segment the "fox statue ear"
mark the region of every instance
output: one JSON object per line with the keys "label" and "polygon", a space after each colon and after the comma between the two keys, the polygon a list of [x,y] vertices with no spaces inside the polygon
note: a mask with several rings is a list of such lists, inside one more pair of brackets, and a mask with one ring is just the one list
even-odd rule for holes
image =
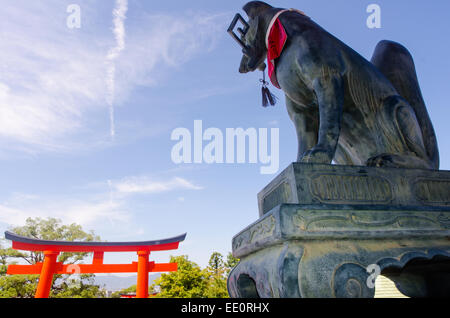
{"label": "fox statue ear", "polygon": [[272,6],[264,2],[260,1],[251,1],[244,6],[243,9],[251,20],[259,16],[265,10],[273,8]]}

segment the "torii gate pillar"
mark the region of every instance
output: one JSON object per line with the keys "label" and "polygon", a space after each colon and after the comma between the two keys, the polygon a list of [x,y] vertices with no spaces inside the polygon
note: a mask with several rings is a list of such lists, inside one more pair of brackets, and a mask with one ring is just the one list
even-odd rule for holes
{"label": "torii gate pillar", "polygon": [[138,260],[137,281],[136,298],[148,298],[148,291],[149,261],[149,256],[150,252],[148,251],[139,251],[137,252],[138,256]]}
{"label": "torii gate pillar", "polygon": [[51,251],[44,251],[44,260],[41,273],[38,284],[36,293],[34,298],[48,298],[51,290],[54,274],[56,270],[56,263],[59,252]]}

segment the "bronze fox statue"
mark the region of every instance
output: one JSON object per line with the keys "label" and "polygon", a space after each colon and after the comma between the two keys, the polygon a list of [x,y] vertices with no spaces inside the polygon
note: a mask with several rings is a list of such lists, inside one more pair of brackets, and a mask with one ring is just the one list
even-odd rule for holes
{"label": "bronze fox statue", "polygon": [[285,93],[287,110],[295,126],[298,138],[298,161],[306,163],[320,163],[329,164],[333,161],[338,164],[404,168],[439,169],[439,154],[436,136],[421,93],[412,56],[402,45],[389,41],[382,41],[377,46],[370,62],[317,24],[309,17],[296,10],[286,10],[273,7],[261,1],[251,1],[243,7],[249,18],[246,30],[240,29],[244,55],[242,59],[239,71],[245,73],[264,68],[268,50],[267,37],[276,16],[287,37],[283,48],[276,59],[268,62],[274,62],[274,76],[279,86]]}

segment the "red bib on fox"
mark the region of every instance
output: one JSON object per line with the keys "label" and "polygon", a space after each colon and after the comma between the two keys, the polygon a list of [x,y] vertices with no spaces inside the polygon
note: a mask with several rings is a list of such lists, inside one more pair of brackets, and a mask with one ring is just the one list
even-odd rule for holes
{"label": "red bib on fox", "polygon": [[286,32],[279,18],[282,13],[289,11],[294,11],[299,13],[305,15],[302,11],[291,9],[289,10],[282,10],[277,13],[273,18],[270,23],[266,35],[266,40],[268,67],[268,74],[271,81],[274,86],[280,89],[281,88],[276,77],[276,69],[275,60],[280,57],[286,43],[288,37]]}

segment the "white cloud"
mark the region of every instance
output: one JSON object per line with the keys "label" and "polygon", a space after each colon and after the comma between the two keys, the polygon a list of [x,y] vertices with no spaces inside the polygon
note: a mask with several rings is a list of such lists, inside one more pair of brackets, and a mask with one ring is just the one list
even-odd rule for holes
{"label": "white cloud", "polygon": [[[20,0],[10,3],[3,3],[0,12],[0,29],[2,40],[0,44],[0,146],[13,148],[19,151],[70,151],[90,145],[101,145],[106,136],[106,111],[109,107],[107,100],[113,98],[115,107],[125,103],[129,95],[137,85],[158,85],[162,79],[170,77],[183,64],[214,48],[218,37],[222,35],[224,15],[189,13],[177,16],[168,14],[149,15],[144,12],[134,12],[131,26],[127,28],[127,43],[126,47],[124,22],[126,10],[126,1],[118,0],[114,16],[113,34],[107,30],[111,27],[111,21],[96,23],[89,22],[88,18],[99,19],[110,12],[96,12],[104,9],[105,5],[97,6],[100,2],[82,3],[82,29],[69,29],[66,25],[66,4],[60,1],[33,2]],[[124,125],[124,129],[133,129]]]}
{"label": "white cloud", "polygon": [[20,193],[11,193],[7,199],[0,203],[0,223],[5,223],[11,225],[22,225],[27,218],[47,218],[51,217],[60,219],[65,223],[77,223],[84,227],[93,225],[100,226],[106,222],[112,225],[117,223],[122,224],[131,222],[133,217],[132,201],[128,196],[134,194],[156,194],[180,190],[202,190],[203,188],[183,178],[175,177],[168,180],[155,181],[147,177],[129,177],[119,181],[110,181],[92,184],[71,192],[70,196],[58,196]]}
{"label": "white cloud", "polygon": [[[79,131],[83,126],[83,118],[90,112],[102,108],[102,96],[105,90],[102,78],[104,73],[102,47],[95,41],[93,36],[83,32],[71,31],[65,24],[65,8],[50,2],[37,5],[27,2],[22,5],[20,3],[3,4],[0,13],[0,28],[2,32],[0,48],[0,141],[4,143],[22,143],[36,148],[48,150],[61,150],[67,145],[60,140]],[[52,5],[61,10],[61,12],[52,9]]]}
{"label": "white cloud", "polygon": [[128,178],[113,184],[114,189],[120,194],[150,194],[168,192],[176,190],[202,190],[203,188],[192,183],[182,178],[176,177],[168,181],[155,181],[150,179],[146,177],[131,177],[133,178]]}
{"label": "white cloud", "polygon": [[107,102],[109,106],[110,114],[110,130],[111,138],[115,136],[114,108],[115,84],[115,61],[119,56],[121,52],[125,49],[125,27],[124,22],[126,18],[126,14],[128,9],[128,0],[116,0],[116,4],[113,13],[114,18],[113,21],[114,25],[113,32],[116,42],[116,46],[109,51],[107,57],[106,56],[108,66],[106,84],[107,82]]}
{"label": "white cloud", "polygon": [[47,218],[51,217],[60,219],[66,224],[76,223],[83,226],[87,226],[108,221],[112,223],[119,222],[127,222],[130,218],[129,212],[124,208],[122,203],[118,202],[104,201],[78,201],[63,199],[57,200],[53,202],[43,200],[39,200],[15,202],[11,202],[7,204],[0,204],[0,222],[12,225],[22,225],[27,218]]}
{"label": "white cloud", "polygon": [[[215,48],[219,38],[223,36],[229,14],[213,14],[189,12],[182,15],[154,14],[143,13],[138,21],[134,21],[127,26],[127,46],[116,63],[116,86],[121,88],[116,93],[116,100],[125,101],[136,86],[143,86],[152,88],[167,83],[182,65],[192,60],[210,52]],[[149,104],[150,107],[159,106]]]}

